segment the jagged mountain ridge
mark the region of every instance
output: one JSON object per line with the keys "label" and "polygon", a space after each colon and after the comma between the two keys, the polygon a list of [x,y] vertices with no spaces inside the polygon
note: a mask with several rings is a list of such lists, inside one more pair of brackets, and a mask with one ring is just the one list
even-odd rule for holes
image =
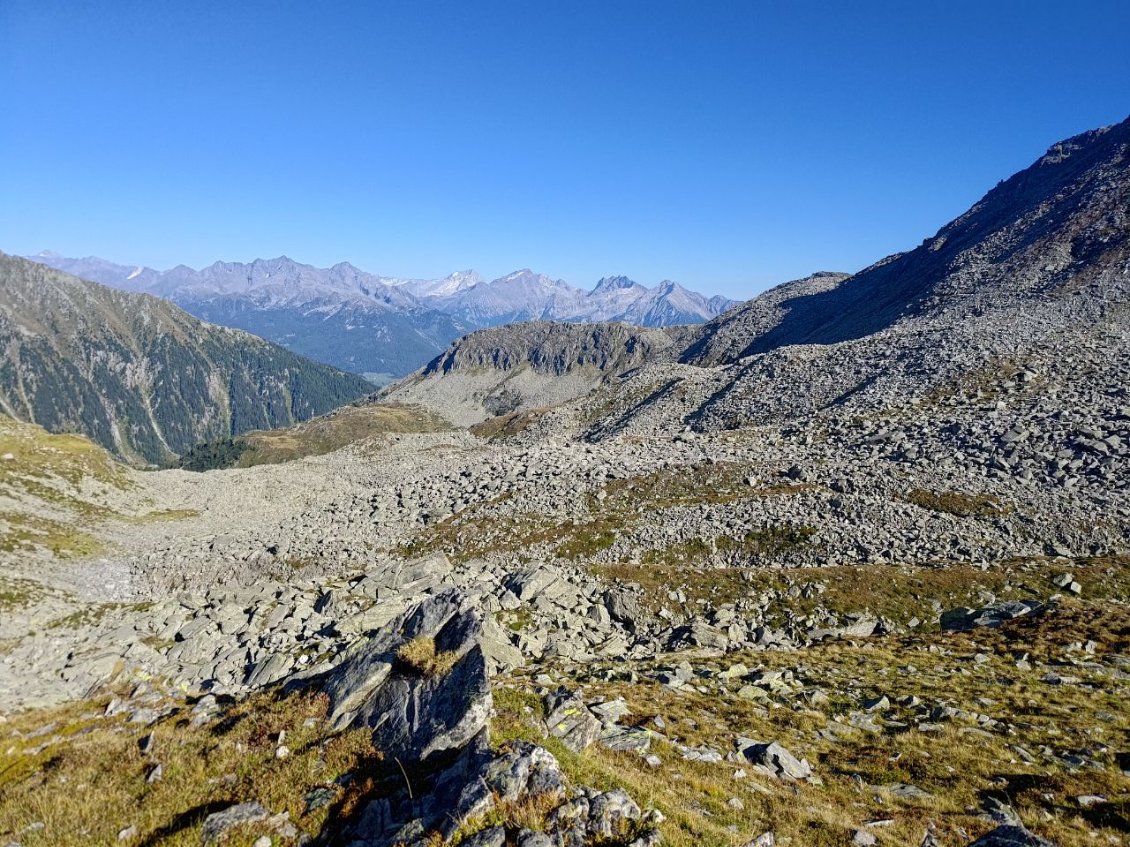
{"label": "jagged mountain ridge", "polygon": [[182,453],[201,441],[305,420],[365,395],[371,387],[364,379],[310,361],[245,332],[203,323],[170,303],[152,296],[119,291],[19,258],[0,253],[0,335],[5,353],[0,362],[0,410],[16,419],[36,423],[53,432],[80,431],[121,458],[144,463],[159,463]]}
{"label": "jagged mountain ridge", "polygon": [[475,329],[526,320],[558,320],[572,322],[623,321],[647,327],[705,322],[735,303],[722,297],[707,298],[667,280],[651,289],[620,277],[624,284],[607,285],[604,279],[588,292],[526,269],[495,280],[484,281],[473,271],[459,271],[439,280],[403,279],[368,274],[345,262],[323,270],[282,257],[245,263],[218,262],[198,271],[182,265],[163,272],[149,268],[116,264],[99,258],[71,259],[47,251],[30,258],[81,277],[125,290],[149,293],[169,299],[194,315],[219,324],[244,329],[314,359],[356,373],[408,374],[441,352],[450,342]]}
{"label": "jagged mountain ridge", "polygon": [[456,338],[473,328],[419,302],[404,286],[405,281],[374,276],[343,262],[323,270],[282,257],[248,263],[217,262],[199,271],[182,265],[163,272],[148,268],[119,265],[96,258],[70,259],[47,252],[31,258],[84,278],[129,291],[149,293],[168,299],[192,314],[210,322],[246,330],[310,358],[350,372],[400,375],[412,371]]}
{"label": "jagged mountain ridge", "polygon": [[567,322],[623,322],[645,327],[658,327],[701,323],[735,305],[735,301],[722,297],[707,298],[666,279],[651,289],[623,276],[604,277],[589,291],[579,290],[562,281],[524,269],[492,281],[482,281],[461,288],[448,295],[425,297],[425,301],[442,311],[458,316],[468,323],[488,326],[527,320],[553,320]]}

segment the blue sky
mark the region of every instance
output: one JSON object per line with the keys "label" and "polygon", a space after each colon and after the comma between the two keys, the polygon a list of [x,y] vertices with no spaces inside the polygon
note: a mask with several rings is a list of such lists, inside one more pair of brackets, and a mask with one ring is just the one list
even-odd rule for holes
{"label": "blue sky", "polygon": [[492,277],[526,266],[586,287],[604,274],[623,273],[649,285],[667,277],[708,292],[746,298],[770,285],[820,269],[852,270],[917,243],[1059,139],[1130,115],[1130,2],[662,2],[490,2],[284,2],[0,0],[0,249],[21,254],[48,249],[158,267],[281,255],[322,266],[343,260],[385,275],[434,277],[467,267]]}

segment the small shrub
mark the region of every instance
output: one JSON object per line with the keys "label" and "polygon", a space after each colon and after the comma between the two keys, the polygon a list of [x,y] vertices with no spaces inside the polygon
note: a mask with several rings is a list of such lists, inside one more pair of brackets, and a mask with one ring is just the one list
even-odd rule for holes
{"label": "small shrub", "polygon": [[227,438],[195,445],[177,461],[176,466],[185,470],[200,472],[216,469],[230,468],[236,465],[244,453],[256,449],[244,439]]}

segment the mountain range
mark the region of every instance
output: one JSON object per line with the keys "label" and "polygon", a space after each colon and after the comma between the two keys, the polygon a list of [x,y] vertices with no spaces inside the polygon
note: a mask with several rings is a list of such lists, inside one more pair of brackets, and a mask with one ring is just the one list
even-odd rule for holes
{"label": "mountain range", "polygon": [[10,417],[38,424],[53,432],[81,432],[123,459],[144,464],[171,460],[199,442],[306,420],[365,395],[372,387],[365,379],[311,361],[247,333],[202,322],[167,301],[148,295],[124,292],[81,279],[28,260],[0,253],[0,410]]}
{"label": "mountain range", "polygon": [[649,328],[706,322],[735,303],[723,297],[708,298],[667,280],[650,289],[625,277],[602,278],[590,292],[577,289],[564,282],[525,269],[488,282],[472,271],[457,272],[438,280],[403,279],[370,274],[344,262],[324,270],[283,257],[240,263],[217,262],[198,271],[181,265],[164,272],[145,267],[122,265],[93,257],[76,259],[45,252],[29,258],[76,276],[130,292],[151,294],[170,300],[203,320],[252,332],[304,356],[355,373],[400,377],[423,365],[455,339],[472,330],[523,320],[547,319],[570,322],[621,321]]}

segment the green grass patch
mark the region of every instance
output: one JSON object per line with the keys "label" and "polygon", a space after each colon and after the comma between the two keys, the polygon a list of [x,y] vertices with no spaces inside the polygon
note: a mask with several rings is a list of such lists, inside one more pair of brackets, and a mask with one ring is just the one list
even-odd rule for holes
{"label": "green grass patch", "polygon": [[99,554],[105,546],[90,534],[72,525],[26,513],[0,512],[0,553],[15,553],[35,549],[46,551],[61,559],[76,558]]}
{"label": "green grass patch", "polygon": [[496,416],[474,425],[469,428],[470,433],[487,440],[502,440],[522,433],[540,418],[552,409],[547,407],[523,411],[518,411]]}
{"label": "green grass patch", "polygon": [[[121,719],[98,719],[106,701],[79,702],[60,709],[26,713],[13,717],[5,729],[5,743],[0,749],[0,838],[38,847],[69,847],[76,844],[144,844],[165,847],[199,847],[204,817],[235,802],[258,801],[274,813],[286,812],[299,829],[335,840],[346,821],[373,795],[381,762],[368,729],[332,734],[325,729],[326,698],[313,693],[283,697],[263,692],[230,707],[221,718],[205,726],[191,727],[183,709],[150,727],[132,726]],[[250,847],[260,836],[273,834],[265,824],[251,824],[232,831],[225,844],[231,847]],[[137,740],[151,731],[154,737],[153,755],[141,755]],[[163,766],[163,778],[150,784],[145,779],[157,761]],[[325,792],[329,801],[315,809],[308,801],[314,791]],[[20,737],[47,723],[56,727],[43,737]],[[125,842],[118,841],[118,831],[132,824],[138,834]],[[277,758],[278,733],[283,732],[290,756]],[[56,735],[60,738],[40,751],[35,748]],[[26,831],[32,823],[43,824],[39,831]]]}
{"label": "green grass patch", "polygon": [[31,580],[0,575],[0,610],[10,610],[25,607],[36,601],[45,593],[43,587]]}
{"label": "green grass patch", "polygon": [[950,491],[936,492],[923,489],[912,489],[905,497],[906,501],[912,504],[931,511],[949,514],[961,517],[992,517],[1004,514],[1008,511],[995,496],[989,495],[973,495]]}

